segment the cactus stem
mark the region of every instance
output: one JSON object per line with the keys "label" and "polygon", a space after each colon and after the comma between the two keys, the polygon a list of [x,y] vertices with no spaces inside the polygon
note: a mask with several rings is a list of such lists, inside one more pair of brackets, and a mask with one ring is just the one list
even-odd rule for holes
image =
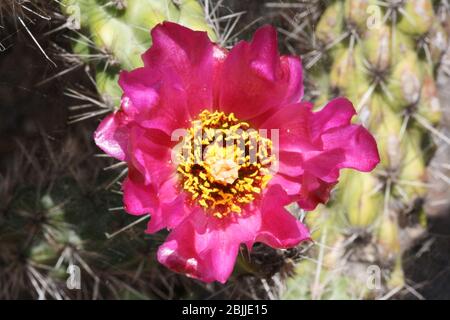
{"label": "cactus stem", "polygon": [[443,133],[438,130],[432,126],[430,122],[419,114],[414,114],[413,116],[415,120],[431,133],[436,137],[438,138],[447,144],[450,145],[450,138]]}

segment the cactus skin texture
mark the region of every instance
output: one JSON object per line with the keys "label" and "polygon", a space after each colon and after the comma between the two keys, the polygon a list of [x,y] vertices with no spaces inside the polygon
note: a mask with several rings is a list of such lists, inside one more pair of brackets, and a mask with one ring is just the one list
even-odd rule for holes
{"label": "cactus skin texture", "polygon": [[[316,262],[301,262],[297,268],[297,275],[288,281],[285,298],[344,299],[390,297],[406,290],[402,267],[402,254],[426,225],[426,217],[422,205],[427,192],[427,164],[435,148],[433,141],[440,141],[435,134],[441,119],[441,111],[436,86],[436,72],[449,42],[449,36],[445,28],[446,21],[439,20],[438,13],[439,1],[423,0],[393,1],[360,0],[335,0],[333,1],[309,1],[311,13],[323,10],[308,38],[316,41],[306,49],[302,43],[296,45],[295,40],[288,40],[291,46],[305,52],[305,65],[319,53],[321,58],[310,64],[313,83],[319,93],[314,97],[319,104],[335,96],[346,96],[357,106],[359,118],[354,121],[363,122],[375,136],[378,143],[381,163],[372,175],[347,172],[342,178],[330,204],[306,215],[312,229],[316,228],[313,238],[320,244],[312,251]],[[299,26],[296,35],[302,34]]]}
{"label": "cactus skin texture", "polygon": [[[0,299],[90,299],[155,298],[162,297],[150,289],[149,283],[155,278],[164,278],[157,266],[148,257],[148,251],[153,249],[150,240],[142,237],[142,227],[138,226],[128,229],[118,237],[107,239],[105,233],[111,233],[133,222],[129,217],[107,210],[121,205],[120,197],[101,187],[107,178],[101,171],[99,165],[92,161],[93,152],[89,142],[77,138],[67,137],[61,146],[51,146],[47,140],[36,139],[30,148],[15,154],[15,158],[8,166],[6,175],[1,174],[0,195],[2,199],[0,210]],[[79,157],[85,153],[88,157]],[[185,291],[179,290],[181,296]]]}

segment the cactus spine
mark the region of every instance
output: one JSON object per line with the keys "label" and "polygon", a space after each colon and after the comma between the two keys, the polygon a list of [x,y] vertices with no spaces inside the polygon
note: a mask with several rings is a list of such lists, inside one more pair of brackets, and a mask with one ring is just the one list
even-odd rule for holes
{"label": "cactus spine", "polygon": [[[366,174],[345,172],[328,208],[320,208],[307,219],[318,228],[327,227],[328,233],[324,243],[321,242],[322,230],[314,238],[320,242],[315,251],[321,265],[320,272],[315,272],[315,266],[309,262],[299,266],[299,276],[289,281],[287,297],[294,297],[298,287],[306,285],[310,289],[296,294],[317,298],[379,298],[391,291],[400,290],[404,284],[401,266],[401,252],[407,248],[408,240],[418,233],[426,222],[421,204],[427,192],[426,167],[435,147],[431,141],[448,140],[436,130],[442,116],[436,86],[436,70],[448,45],[448,34],[444,27],[448,20],[443,21],[438,18],[439,1],[423,0],[398,1],[394,0],[379,1],[371,0],[352,1],[348,0],[335,0],[323,5],[317,0],[304,5],[312,12],[322,11],[310,32],[304,27],[293,31],[297,37],[288,37],[289,44],[295,48],[295,39],[307,34],[307,39],[314,39],[309,48],[298,47],[305,52],[305,65],[311,68],[312,80],[319,92],[314,98],[319,105],[338,95],[347,96],[353,101],[360,116],[355,121],[363,122],[377,138],[382,163],[373,174]],[[371,275],[371,266],[375,266],[379,272],[379,284],[373,289],[367,282]]]}

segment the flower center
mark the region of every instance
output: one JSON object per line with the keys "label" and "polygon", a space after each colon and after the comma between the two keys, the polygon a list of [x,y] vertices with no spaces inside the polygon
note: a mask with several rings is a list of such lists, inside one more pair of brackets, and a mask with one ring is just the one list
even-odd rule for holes
{"label": "flower center", "polygon": [[214,181],[224,184],[233,184],[238,178],[239,174],[238,174],[240,166],[237,162],[236,155],[232,152],[235,152],[234,148],[219,147],[217,144],[208,147],[205,156],[204,163],[206,164],[205,168]]}
{"label": "flower center", "polygon": [[190,194],[190,203],[197,204],[204,208],[206,212],[218,218],[222,218],[232,213],[241,214],[243,206],[257,199],[271,178],[269,168],[275,157],[271,153],[272,145],[271,141],[250,128],[249,124],[238,120],[233,113],[227,114],[218,111],[212,112],[204,110],[192,124],[187,133],[177,156],[181,188]]}

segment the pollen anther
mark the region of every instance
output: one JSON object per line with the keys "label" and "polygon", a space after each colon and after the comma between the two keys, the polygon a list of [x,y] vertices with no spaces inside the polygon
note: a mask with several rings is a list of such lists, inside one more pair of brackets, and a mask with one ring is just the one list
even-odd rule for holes
{"label": "pollen anther", "polygon": [[243,207],[258,198],[267,184],[271,177],[269,168],[275,157],[271,153],[272,144],[270,140],[259,135],[256,131],[251,129],[249,124],[238,120],[233,113],[227,114],[218,111],[212,112],[205,110],[192,123],[192,127],[188,129],[185,139],[178,155],[178,172],[182,189],[190,194],[190,203],[199,205],[204,208],[207,213],[219,219],[223,218],[233,213],[240,215]]}

